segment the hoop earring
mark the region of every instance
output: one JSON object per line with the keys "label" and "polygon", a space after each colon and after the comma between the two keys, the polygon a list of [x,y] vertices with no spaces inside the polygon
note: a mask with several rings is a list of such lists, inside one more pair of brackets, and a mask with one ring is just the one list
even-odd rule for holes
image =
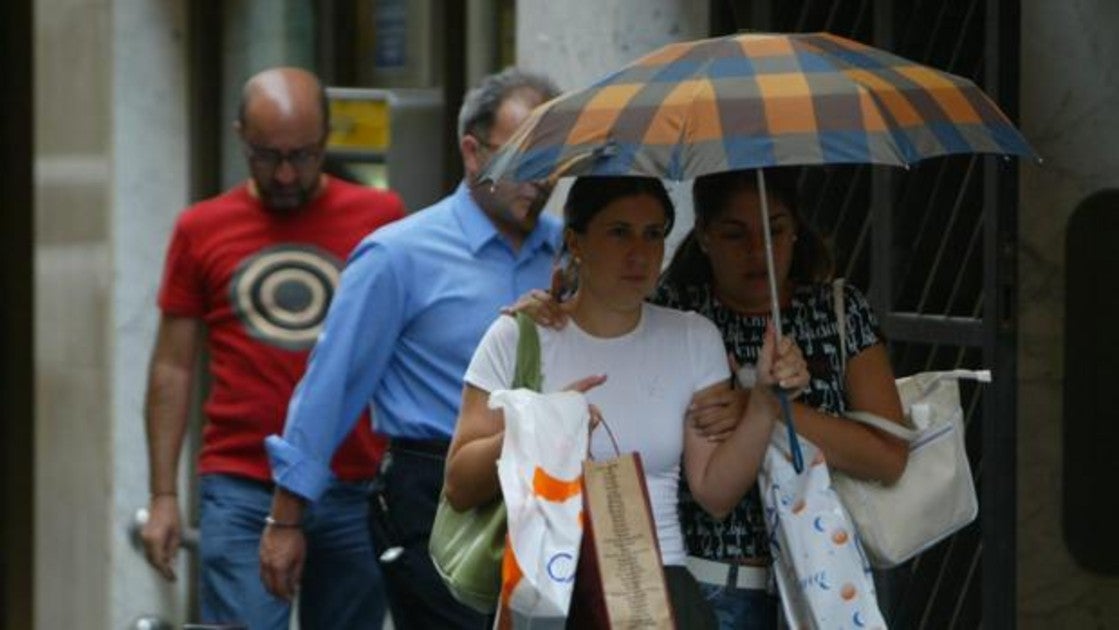
{"label": "hoop earring", "polygon": [[579,257],[572,255],[568,257],[562,272],[562,278],[563,284],[562,293],[566,296],[573,294],[578,286],[578,282],[579,268],[581,261]]}

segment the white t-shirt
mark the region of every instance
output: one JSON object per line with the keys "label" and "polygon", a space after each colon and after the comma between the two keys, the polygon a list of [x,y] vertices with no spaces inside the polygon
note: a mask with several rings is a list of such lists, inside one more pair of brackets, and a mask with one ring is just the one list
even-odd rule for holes
{"label": "white t-shirt", "polygon": [[[598,338],[584,332],[571,319],[561,331],[537,327],[540,339],[543,392],[557,391],[588,375],[607,374],[606,382],[586,393],[587,401],[598,406],[614,434],[622,452],[640,452],[664,565],[684,565],[685,552],[677,508],[681,457],[683,453],[684,415],[694,393],[729,378],[730,374],[720,333],[712,322],[697,314],[644,304],[640,322],[634,330],[617,338]],[[491,325],[478,346],[465,375],[466,382],[487,392],[508,388],[513,378],[519,333],[515,318],[502,316]],[[609,459],[615,455],[605,430],[597,429],[592,436],[591,451],[595,459]]]}

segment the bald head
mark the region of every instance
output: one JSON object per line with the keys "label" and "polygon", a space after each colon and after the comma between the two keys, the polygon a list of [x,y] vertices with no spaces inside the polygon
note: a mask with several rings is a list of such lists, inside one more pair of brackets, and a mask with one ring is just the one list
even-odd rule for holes
{"label": "bald head", "polygon": [[320,189],[323,151],[329,128],[328,104],[322,84],[314,74],[298,68],[282,67],[265,70],[251,77],[243,88],[236,130],[242,140],[256,190],[266,209],[279,212],[293,212],[305,207]]}
{"label": "bald head", "polygon": [[244,130],[255,124],[265,124],[279,121],[289,125],[308,125],[319,130],[324,137],[329,129],[329,111],[324,88],[316,75],[303,69],[291,67],[281,67],[264,70],[251,77],[243,86],[237,121]]}

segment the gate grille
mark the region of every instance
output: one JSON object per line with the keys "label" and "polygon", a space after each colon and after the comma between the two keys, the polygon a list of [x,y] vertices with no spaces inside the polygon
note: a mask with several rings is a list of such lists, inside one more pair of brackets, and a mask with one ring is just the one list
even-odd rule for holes
{"label": "gate grille", "polygon": [[[903,375],[926,370],[987,367],[995,371],[995,383],[981,387],[961,382],[968,452],[980,497],[980,515],[976,522],[906,565],[890,572],[884,589],[891,604],[885,612],[893,628],[1014,628],[1014,398],[1015,394],[1012,243],[1015,236],[1015,166],[994,157],[954,156],[923,161],[906,170],[867,166],[808,167],[801,170],[800,183],[804,215],[828,238],[836,255],[837,273],[867,292],[883,324],[896,374]],[[988,0],[778,0],[732,1],[711,3],[714,35],[743,30],[790,32],[827,31],[884,48],[900,55],[975,80],[1013,119],[1016,104],[997,97],[1000,88],[1010,95],[1017,56],[1017,3]]]}

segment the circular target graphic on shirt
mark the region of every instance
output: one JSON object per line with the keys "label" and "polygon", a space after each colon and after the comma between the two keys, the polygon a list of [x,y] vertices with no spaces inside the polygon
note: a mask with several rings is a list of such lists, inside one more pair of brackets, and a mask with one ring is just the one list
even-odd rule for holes
{"label": "circular target graphic on shirt", "polygon": [[329,252],[307,245],[279,245],[259,252],[243,261],[235,272],[230,285],[230,300],[234,311],[251,337],[290,350],[303,350],[311,348],[316,340],[338,281],[342,263]]}

